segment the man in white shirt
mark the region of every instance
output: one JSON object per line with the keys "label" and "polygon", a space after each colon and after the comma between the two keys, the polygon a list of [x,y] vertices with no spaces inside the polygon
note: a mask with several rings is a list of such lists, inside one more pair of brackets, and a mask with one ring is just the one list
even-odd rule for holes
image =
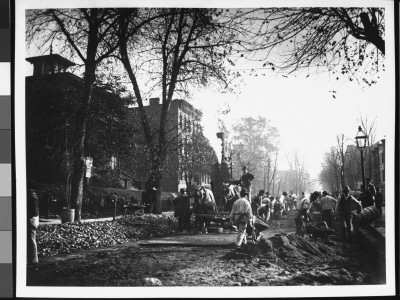
{"label": "man in white shirt", "polygon": [[235,247],[238,248],[241,246],[242,242],[247,243],[246,234],[247,223],[252,217],[252,211],[250,203],[245,196],[248,196],[248,192],[246,188],[242,188],[240,192],[240,199],[236,200],[233,205],[230,216],[231,221],[238,229],[238,233],[235,244]]}
{"label": "man in white shirt", "polygon": [[333,223],[332,216],[334,212],[334,210],[336,206],[337,200],[329,195],[327,191],[323,191],[322,196],[323,194],[320,205],[321,205],[321,211],[322,221],[325,221],[328,226],[328,227],[333,228]]}

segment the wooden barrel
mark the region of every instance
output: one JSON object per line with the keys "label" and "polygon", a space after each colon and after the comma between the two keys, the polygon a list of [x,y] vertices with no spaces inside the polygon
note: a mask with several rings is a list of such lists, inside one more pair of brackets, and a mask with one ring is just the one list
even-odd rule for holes
{"label": "wooden barrel", "polygon": [[67,207],[63,207],[62,213],[61,216],[61,222],[64,223],[70,222],[70,223],[74,222],[75,210],[76,209],[68,209]]}
{"label": "wooden barrel", "polygon": [[357,220],[358,226],[364,226],[369,224],[373,221],[379,217],[379,213],[378,209],[374,206],[370,206],[360,210],[362,211],[358,214],[357,215]]}

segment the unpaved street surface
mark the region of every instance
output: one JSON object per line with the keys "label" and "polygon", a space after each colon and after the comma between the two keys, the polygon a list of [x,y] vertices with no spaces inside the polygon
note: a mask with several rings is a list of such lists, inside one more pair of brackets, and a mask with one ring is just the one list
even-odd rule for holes
{"label": "unpaved street surface", "polygon": [[82,251],[75,254],[53,256],[41,258],[39,270],[28,270],[27,284],[38,286],[136,286],[151,285],[174,286],[263,286],[334,285],[350,285],[381,284],[385,283],[383,266],[376,262],[373,255],[366,252],[365,247],[341,243],[332,239],[325,242],[321,240],[314,242],[307,237],[303,239],[291,233],[292,230],[283,228],[266,230],[258,246],[249,242],[240,249],[235,249],[229,244],[235,240],[236,235],[231,233],[181,235],[123,244],[99,249]]}

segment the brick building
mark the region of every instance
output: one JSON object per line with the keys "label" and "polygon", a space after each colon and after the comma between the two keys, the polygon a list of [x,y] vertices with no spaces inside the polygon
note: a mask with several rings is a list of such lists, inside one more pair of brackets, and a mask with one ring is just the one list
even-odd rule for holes
{"label": "brick building", "polygon": [[[369,177],[376,187],[380,187],[384,193],[385,187],[385,139],[383,139],[368,147],[364,151],[364,173],[366,178]],[[345,152],[345,182],[349,185],[351,189],[360,189],[362,183],[361,162],[361,157],[360,152],[355,145],[348,145]]]}
{"label": "brick building", "polygon": [[[52,54],[26,58],[33,66],[33,76],[26,76],[26,132],[27,176],[37,182],[44,183],[68,182],[72,164],[71,158],[73,129],[76,108],[80,105],[84,83],[83,79],[67,71],[67,69],[75,64],[60,55]],[[117,138],[109,138],[116,135],[111,132],[103,132],[102,128],[108,128],[111,123],[116,124],[115,116],[122,117],[121,111],[127,111],[127,107],[122,104],[115,105],[115,103],[122,103],[122,99],[117,95],[95,85],[92,93],[91,110],[91,116],[88,121],[86,151],[87,161],[93,161],[93,169],[86,169],[86,174],[93,179],[106,176],[98,174],[99,169],[109,169],[108,173],[113,175],[115,184],[119,187],[130,188],[132,176],[120,168],[114,161],[112,144]],[[99,147],[95,138],[100,132],[110,144]],[[107,115],[100,113],[107,110]]]}
{"label": "brick building", "polygon": [[[201,134],[202,130],[201,123],[202,113],[185,100],[177,99],[172,101],[167,115],[166,132],[168,132],[167,137],[167,141],[169,144],[169,152],[163,174],[162,187],[163,191],[168,192],[178,192],[180,188],[186,188],[186,183],[184,179],[184,172],[180,171],[181,156],[185,153],[185,141],[191,134]],[[153,134],[157,138],[160,114],[162,105],[159,98],[149,98],[149,105],[145,106],[146,113],[150,122],[150,126]],[[215,161],[210,161],[210,171],[194,176],[192,183],[199,185],[211,183],[212,173],[212,167],[217,160],[215,155]],[[142,127],[139,109],[136,107],[132,107],[130,117],[134,127],[138,129]],[[143,185],[148,176],[143,176],[139,180]],[[138,136],[138,141],[144,142],[143,137]]]}

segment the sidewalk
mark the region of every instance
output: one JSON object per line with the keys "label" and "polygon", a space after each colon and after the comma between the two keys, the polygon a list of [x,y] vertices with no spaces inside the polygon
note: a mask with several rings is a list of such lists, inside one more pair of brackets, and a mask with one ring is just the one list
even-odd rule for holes
{"label": "sidewalk", "polygon": [[[41,225],[53,225],[62,224],[61,221],[61,219],[50,219],[40,218],[39,223]],[[83,223],[96,222],[105,221],[109,221],[113,220],[113,217],[107,217],[103,218],[87,219],[81,219],[82,224]],[[116,219],[122,218],[122,216],[117,216]]]}

